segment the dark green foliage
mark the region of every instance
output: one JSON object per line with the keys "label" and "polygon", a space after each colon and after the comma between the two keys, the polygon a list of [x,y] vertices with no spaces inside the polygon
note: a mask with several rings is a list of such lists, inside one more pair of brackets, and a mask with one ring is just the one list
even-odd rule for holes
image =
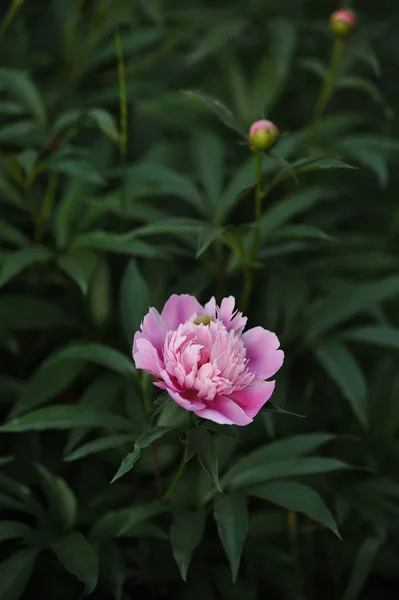
{"label": "dark green foliage", "polygon": [[[332,52],[327,17],[342,3],[295,0],[195,0],[191,3],[174,0],[6,0],[0,6],[0,600],[74,600],[89,594],[98,600],[219,599],[391,600],[398,595],[399,320],[396,308],[399,298],[399,218],[397,165],[399,154],[396,2],[348,2],[358,15],[359,29],[345,47],[334,91],[319,118],[313,118]],[[152,378],[136,371],[131,356],[132,339],[150,305],[159,308],[172,293],[193,293],[201,301],[233,295],[251,323],[277,332],[286,356],[273,397],[251,425],[242,429],[187,419],[187,413],[152,385]],[[255,161],[246,144],[249,124],[262,117],[274,121],[282,136],[270,155],[261,156],[258,191],[263,198],[259,223],[254,223]]]}

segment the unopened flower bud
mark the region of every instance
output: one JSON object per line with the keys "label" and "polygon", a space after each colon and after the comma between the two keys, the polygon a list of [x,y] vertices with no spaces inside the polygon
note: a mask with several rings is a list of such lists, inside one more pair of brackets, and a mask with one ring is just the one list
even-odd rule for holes
{"label": "unopened flower bud", "polygon": [[356,30],[357,26],[357,18],[354,12],[350,10],[346,9],[341,9],[331,14],[330,19],[330,24],[332,33],[334,37],[341,39],[345,39],[352,33]]}
{"label": "unopened flower bud", "polygon": [[265,120],[259,120],[252,124],[249,133],[249,144],[252,151],[257,152],[264,152],[269,150],[276,144],[279,139],[280,134],[278,129],[271,121]]}

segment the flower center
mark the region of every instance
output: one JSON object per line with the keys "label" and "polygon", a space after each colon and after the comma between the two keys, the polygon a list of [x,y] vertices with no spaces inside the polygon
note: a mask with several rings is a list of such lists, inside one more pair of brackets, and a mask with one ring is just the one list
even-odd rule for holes
{"label": "flower center", "polygon": [[193,323],[196,325],[200,325],[202,324],[206,326],[209,326],[211,322],[215,322],[213,317],[210,317],[212,316],[205,314],[203,314],[194,319]]}

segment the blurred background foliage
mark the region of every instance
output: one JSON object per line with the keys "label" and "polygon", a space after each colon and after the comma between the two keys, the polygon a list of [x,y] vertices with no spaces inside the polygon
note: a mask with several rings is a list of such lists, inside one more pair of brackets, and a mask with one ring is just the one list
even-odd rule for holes
{"label": "blurred background foliage", "polygon": [[[393,0],[354,2],[360,29],[346,45],[335,94],[322,117],[309,127],[333,48],[327,16],[342,5],[331,0],[217,0],[47,0],[39,1],[2,2],[0,36],[0,356],[0,406],[3,424],[0,435],[0,596],[2,600],[92,597],[121,600],[221,598],[251,600],[267,598],[347,600],[397,597],[399,537],[399,418],[398,391],[399,206],[398,199],[399,16]],[[183,480],[168,503],[159,499],[181,458],[182,411],[162,397],[148,415],[145,408],[158,397],[149,380],[136,373],[130,357],[132,337],[149,305],[160,308],[171,293],[193,293],[201,300],[233,294],[251,322],[276,331],[287,356],[272,400],[280,409],[261,414],[253,424],[239,431],[206,425],[193,430],[192,456]],[[252,256],[254,161],[240,132],[265,115],[283,134],[273,157],[265,156],[261,167],[270,187],[260,220],[260,250]],[[109,486],[120,462],[149,424],[157,426],[155,437],[140,437],[134,469]],[[233,117],[209,98],[217,98],[233,112]],[[249,277],[249,297],[241,297]]]}

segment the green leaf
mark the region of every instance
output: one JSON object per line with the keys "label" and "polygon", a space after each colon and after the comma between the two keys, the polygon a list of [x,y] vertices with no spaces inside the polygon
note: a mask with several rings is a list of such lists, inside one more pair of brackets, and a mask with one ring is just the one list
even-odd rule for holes
{"label": "green leaf", "polygon": [[136,372],[132,361],[123,354],[113,348],[99,344],[87,342],[80,342],[60,349],[48,358],[43,365],[47,367],[53,366],[60,362],[73,360],[74,361],[78,360],[95,363],[110,369],[126,377],[131,377]]}
{"label": "green leaf", "polygon": [[394,114],[392,108],[388,106],[383,96],[377,87],[369,81],[365,79],[360,77],[353,77],[348,77],[342,78],[338,81],[337,86],[342,89],[348,89],[361,91],[367,94],[373,101],[375,103],[380,105],[384,111],[386,118],[393,118]]}
{"label": "green leaf", "polygon": [[91,109],[89,112],[90,117],[95,121],[101,131],[110,139],[116,143],[118,143],[119,139],[119,132],[115,121],[112,115],[107,111],[103,109],[97,108],[95,109]]}
{"label": "green leaf", "polygon": [[185,582],[187,579],[187,574],[193,553],[203,537],[206,514],[204,511],[183,512],[175,515],[170,530],[170,540],[174,557],[179,569],[182,578]]}
{"label": "green leaf", "polygon": [[38,89],[32,81],[28,78],[26,74],[20,71],[4,68],[0,68],[0,85],[2,86],[19,100],[23,106],[27,108],[38,120],[44,122],[46,119],[46,110]]}
{"label": "green leaf", "polygon": [[210,207],[215,207],[221,196],[223,180],[224,152],[224,145],[219,137],[209,131],[199,131],[193,139],[193,146],[196,166],[198,177],[204,187]]}
{"label": "green leaf", "polygon": [[0,240],[16,246],[18,247],[22,246],[26,246],[29,242],[29,240],[24,233],[6,221],[1,219],[0,220]]}
{"label": "green leaf", "polygon": [[32,531],[30,527],[29,527],[23,523],[16,521],[0,521],[0,541],[22,538],[30,539],[32,535]]}
{"label": "green leaf", "polygon": [[[114,406],[123,385],[123,381],[120,377],[113,373],[108,372],[94,380],[91,384],[87,386],[79,401],[79,405],[90,406],[101,409],[110,410]],[[91,428],[84,427],[80,428],[75,428],[70,431],[68,435],[68,442],[64,452],[69,453],[74,449],[91,430]],[[130,381],[128,385],[130,386]]]}
{"label": "green leaf", "polygon": [[384,279],[365,284],[354,284],[350,286],[344,286],[330,294],[325,298],[309,308],[308,315],[306,337],[310,343],[331,329],[354,316],[367,310],[382,302],[399,295],[399,277],[395,276],[391,276]]}
{"label": "green leaf", "polygon": [[302,68],[314,74],[322,80],[325,78],[327,70],[325,64],[318,60],[312,57],[307,57],[298,61],[298,65]]}
{"label": "green leaf", "polygon": [[140,325],[150,306],[150,295],[149,288],[143,276],[134,261],[130,261],[127,265],[121,285],[120,296],[120,309],[121,319],[125,335],[130,348],[132,345],[134,333],[140,329]]}
{"label": "green leaf", "polygon": [[[219,224],[223,223],[226,219],[229,213],[245,194],[247,194],[256,184],[256,171],[254,159],[251,157],[242,164],[239,168],[235,170],[234,174],[229,184],[223,193],[215,208],[215,222]],[[274,171],[277,163],[272,159],[262,155],[262,173],[267,174]]]}
{"label": "green leaf", "polygon": [[81,361],[71,361],[67,363],[60,363],[48,366],[46,362],[39,367],[33,375],[26,383],[22,391],[12,409],[10,417],[16,417],[44,404],[57,397],[63,391],[69,387],[79,377],[85,364]]}
{"label": "green leaf", "polygon": [[194,182],[193,181],[174,171],[168,167],[158,163],[157,162],[143,162],[133,168],[131,172],[131,176],[140,180],[154,184],[154,191],[158,194],[173,195],[190,204],[200,212],[203,212],[203,200]]}
{"label": "green leaf", "polygon": [[54,475],[42,465],[38,465],[37,469],[40,474],[42,482],[42,486],[48,503],[47,507],[49,514],[59,526],[66,530],[71,529],[75,524],[77,516],[77,500],[75,495],[65,480]]}
{"label": "green leaf", "polygon": [[0,322],[8,329],[18,331],[22,330],[39,331],[55,328],[59,329],[64,328],[78,328],[79,324],[72,318],[58,305],[46,299],[32,296],[26,293],[16,294],[7,294],[3,292],[0,298]]}
{"label": "green leaf", "polygon": [[339,334],[340,339],[347,341],[354,342],[369,343],[378,346],[394,349],[399,349],[399,329],[383,325],[370,325],[372,326],[359,327],[355,329],[344,331]]}
{"label": "green leaf", "polygon": [[152,517],[168,510],[166,502],[156,501],[145,505],[136,505],[126,508],[108,512],[98,521],[93,526],[91,533],[91,537],[95,538],[110,537],[120,537],[124,535],[134,527],[143,523]]}
{"label": "green leaf", "polygon": [[277,459],[279,460],[302,456],[318,449],[327,443],[336,439],[335,435],[327,433],[311,433],[307,434],[302,434],[278,440],[260,447],[238,460],[223,478],[221,482],[229,482],[232,476],[245,473],[254,467],[261,466]]}
{"label": "green leaf", "polygon": [[171,427],[161,426],[157,426],[146,431],[139,437],[135,443],[133,452],[129,453],[123,460],[117,472],[110,483],[113,483],[132,469],[140,456],[141,450],[147,447],[154,441],[162,437],[172,429]]}
{"label": "green leaf", "polygon": [[330,458],[308,457],[297,457],[271,461],[262,465],[255,465],[245,471],[235,473],[229,477],[229,487],[234,488],[248,487],[255,484],[277,479],[322,473],[327,473],[348,468],[347,464],[339,460]]}
{"label": "green leaf", "polygon": [[344,345],[337,341],[333,340],[327,340],[314,349],[314,354],[326,372],[337,385],[343,395],[350,403],[355,415],[366,429],[368,425],[367,408],[367,397],[368,393],[366,380],[361,369],[351,353],[347,349]]}
{"label": "green leaf", "polygon": [[268,401],[264,407],[262,407],[261,412],[268,412],[284,414],[301,418],[305,418],[306,415],[304,415],[287,410],[278,406],[274,403]]}
{"label": "green leaf", "polygon": [[211,480],[218,492],[223,493],[220,485],[219,478],[218,458],[214,438],[207,430],[201,428],[200,435],[198,453],[198,458],[201,465]]}
{"label": "green leaf", "polygon": [[271,233],[295,217],[305,212],[318,203],[330,200],[337,192],[328,188],[319,186],[315,186],[299,191],[295,191],[275,204],[264,213],[259,223],[261,239],[263,240]]}
{"label": "green leaf", "polygon": [[290,20],[282,18],[277,18],[268,20],[265,36],[269,52],[260,62],[258,67],[254,73],[252,91],[252,95],[253,99],[251,105],[253,119],[257,118],[262,115],[270,113],[284,89],[284,86],[289,75],[289,70],[292,58],[293,58],[296,44],[296,29]]}
{"label": "green leaf", "polygon": [[97,257],[95,253],[89,250],[82,250],[60,256],[57,261],[59,266],[79,287],[83,295],[87,295],[89,290],[89,286],[96,269],[97,263]]}
{"label": "green leaf", "polygon": [[220,22],[215,24],[205,33],[194,47],[195,49],[187,56],[186,60],[189,65],[195,65],[209,56],[215,54],[226,45],[240,34],[247,24],[247,20],[243,18],[240,17],[236,18],[228,18]]}
{"label": "green leaf", "polygon": [[14,419],[0,427],[0,431],[7,432],[40,431],[50,429],[67,429],[84,426],[91,427],[98,427],[113,430],[131,431],[132,427],[131,423],[122,417],[103,410],[97,409],[93,407],[77,404],[75,405],[55,405],[43,408]]}
{"label": "green leaf", "polygon": [[266,500],[283,507],[290,511],[301,512],[330,529],[340,540],[341,538],[335,520],[319,495],[311,488],[305,485],[290,481],[278,481],[256,486],[247,490],[247,494]]}
{"label": "green leaf", "polygon": [[99,567],[97,554],[93,547],[85,537],[80,532],[74,532],[56,541],[51,546],[53,551],[66,570],[74,575],[85,584],[85,595],[93,592],[97,585]]}
{"label": "green leaf", "polygon": [[292,176],[291,171],[292,169],[296,176],[303,174],[320,171],[320,170],[339,169],[354,169],[354,167],[343,161],[334,159],[302,159],[295,162],[290,165],[290,169],[282,169],[274,178],[271,185],[273,187],[286,180]]}
{"label": "green leaf", "polygon": [[94,231],[89,233],[79,235],[75,237],[71,245],[70,250],[74,251],[84,249],[100,250],[110,252],[114,252],[118,254],[127,254],[130,256],[138,256],[153,257],[159,255],[159,250],[140,240],[136,239],[135,232],[124,234],[109,233],[102,231]]}
{"label": "green leaf", "polygon": [[127,443],[132,441],[132,435],[128,434],[118,434],[97,439],[82,445],[69,454],[64,457],[64,461],[71,462],[90,455],[99,453],[110,449],[123,447]]}
{"label": "green leaf", "polygon": [[214,112],[224,125],[238,133],[241,137],[246,139],[247,135],[244,129],[235,119],[231,111],[227,108],[219,101],[199,92],[191,91],[187,90],[183,90],[183,93],[191,97],[198,99],[204,103]]}
{"label": "green leaf", "polygon": [[218,532],[230,564],[233,582],[236,581],[237,576],[244,544],[248,531],[248,512],[245,497],[238,494],[227,494],[220,497],[216,498],[214,505],[214,516],[217,524]]}
{"label": "green leaf", "polygon": [[357,599],[370,572],[375,558],[384,541],[385,535],[374,535],[365,539],[362,543],[356,555],[348,585],[342,600],[355,600]]}
{"label": "green leaf", "polygon": [[39,553],[38,549],[24,549],[18,551],[0,564],[0,597],[4,600],[18,600],[23,593],[32,573],[36,558]]}
{"label": "green leaf", "polygon": [[105,186],[105,181],[98,171],[86,160],[82,158],[77,159],[67,158],[62,158],[51,161],[50,165],[53,170],[84,181],[101,186]]}
{"label": "green leaf", "polygon": [[99,568],[101,576],[109,583],[115,600],[121,600],[123,588],[127,575],[126,561],[123,553],[119,548],[116,543],[109,539],[104,543],[99,546],[100,562]]}
{"label": "green leaf", "polygon": [[206,224],[203,221],[191,219],[175,218],[177,219],[168,219],[158,222],[156,222],[137,228],[134,233],[135,236],[140,237],[152,235],[173,234],[195,234],[200,232]]}
{"label": "green leaf", "polygon": [[2,264],[2,268],[0,272],[0,287],[27,268],[37,263],[47,262],[51,257],[51,252],[46,248],[39,246],[31,246],[31,247],[10,253]]}

